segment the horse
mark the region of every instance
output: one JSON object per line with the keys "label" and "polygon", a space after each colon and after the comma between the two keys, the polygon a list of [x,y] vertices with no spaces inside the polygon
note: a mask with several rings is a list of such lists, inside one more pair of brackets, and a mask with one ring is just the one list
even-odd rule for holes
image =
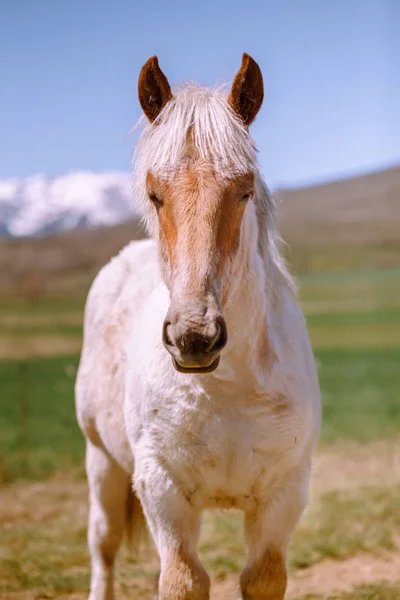
{"label": "horse", "polygon": [[260,66],[247,54],[243,54],[241,66],[230,86],[207,88],[194,83],[178,86],[173,93],[155,55],[141,69],[138,85],[143,127],[133,155],[133,194],[149,233],[149,239],[131,242],[98,273],[88,295],[85,311],[83,344],[76,384],[77,419],[86,439],[86,466],[89,489],[88,541],[91,557],[90,600],[113,599],[114,563],[125,529],[132,527],[132,543],[138,544],[141,528],[147,524],[161,560],[157,596],[162,600],[209,600],[210,579],[201,563],[196,550],[203,510],[235,507],[243,512],[248,561],[240,577],[240,597],[246,600],[283,600],[287,583],[286,554],[291,534],[307,503],[312,459],[320,428],[320,395],[317,370],[294,282],[284,260],[276,224],[275,204],[258,166],[255,145],[248,130],[263,103],[264,87]]}

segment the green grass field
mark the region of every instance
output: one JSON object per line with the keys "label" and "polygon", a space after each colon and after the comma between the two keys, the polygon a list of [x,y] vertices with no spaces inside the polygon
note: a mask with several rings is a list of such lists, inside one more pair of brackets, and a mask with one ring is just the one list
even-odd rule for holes
{"label": "green grass field", "polygon": [[[30,359],[25,362],[27,372],[22,369],[20,361],[0,362],[0,376],[2,395],[0,450],[0,475],[3,481],[10,481],[20,477],[43,478],[58,470],[64,470],[71,466],[80,464],[83,459],[83,440],[75,419],[73,389],[78,360],[77,355],[63,357]],[[399,373],[400,359],[400,348],[352,348],[316,350],[323,401],[323,424],[321,436],[321,445],[353,440],[365,443],[395,437],[400,431]],[[21,415],[21,394],[26,394],[24,414]]]}
{"label": "green grass field", "polygon": [[[400,271],[396,269],[337,273],[316,272],[301,277],[300,299],[305,312],[319,370],[323,404],[322,446],[347,440],[362,442],[391,438],[400,432]],[[83,450],[82,438],[75,421],[73,391],[82,331],[83,300],[65,301],[47,299],[35,302],[3,305],[0,318],[0,338],[10,338],[12,346],[10,354],[17,358],[0,361],[0,388],[2,392],[2,409],[0,417],[0,478],[9,481],[22,477],[45,477],[57,470],[81,463]],[[64,357],[45,356],[58,341],[64,344],[66,339],[68,352]],[[33,346],[41,341],[38,352]]]}

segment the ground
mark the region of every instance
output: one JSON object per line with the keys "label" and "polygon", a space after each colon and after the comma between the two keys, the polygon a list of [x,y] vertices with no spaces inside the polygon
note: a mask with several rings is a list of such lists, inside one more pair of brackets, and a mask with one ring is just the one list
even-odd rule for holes
{"label": "ground", "polygon": [[[377,599],[400,599],[400,553],[398,544],[400,528],[400,445],[391,442],[375,442],[362,446],[350,442],[345,446],[320,451],[315,460],[311,503],[295,534],[289,554],[290,574],[288,598],[299,600],[304,598]],[[78,600],[86,597],[88,582],[88,559],[86,547],[87,485],[79,472],[56,475],[42,482],[16,482],[3,489],[0,516],[2,543],[0,570],[0,597],[4,599],[69,598]],[[238,578],[237,573],[243,563],[243,547],[241,533],[241,517],[239,513],[213,512],[206,514],[200,545],[200,554],[213,578],[212,596],[213,600],[234,599]],[[151,599],[158,560],[151,545],[143,548],[141,559],[136,561],[124,546],[119,563],[119,598],[127,599],[138,593],[142,599]]]}

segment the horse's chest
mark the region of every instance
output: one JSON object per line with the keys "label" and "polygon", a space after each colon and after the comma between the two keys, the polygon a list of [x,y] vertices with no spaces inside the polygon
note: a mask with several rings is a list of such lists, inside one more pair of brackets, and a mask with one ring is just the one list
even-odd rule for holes
{"label": "horse's chest", "polygon": [[253,483],[259,476],[261,472],[262,463],[261,456],[257,454],[256,447],[257,443],[268,438],[268,431],[263,431],[259,424],[243,419],[228,418],[224,421],[217,418],[208,422],[203,434],[203,452],[199,459],[199,477],[211,500],[215,498],[217,503],[221,502],[224,497],[234,497],[247,494]]}
{"label": "horse's chest", "polygon": [[206,506],[244,506],[256,496],[261,496],[265,487],[274,479],[278,466],[282,463],[291,447],[295,445],[295,433],[291,434],[290,415],[282,411],[279,416],[269,409],[258,406],[256,410],[251,408],[244,410],[231,406],[226,410],[211,411],[189,410],[182,406],[172,418],[165,413],[165,419],[160,415],[160,429],[164,433],[158,437],[158,444],[162,439],[162,446],[157,449],[165,455],[165,462],[169,467],[193,501]]}

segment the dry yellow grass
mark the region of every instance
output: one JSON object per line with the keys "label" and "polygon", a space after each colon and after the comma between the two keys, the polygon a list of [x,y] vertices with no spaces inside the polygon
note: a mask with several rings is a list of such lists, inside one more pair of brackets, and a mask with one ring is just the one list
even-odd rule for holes
{"label": "dry yellow grass", "polygon": [[[288,599],[299,599],[313,593],[318,598],[338,598],[361,585],[370,584],[363,599],[396,599],[393,591],[400,578],[400,553],[397,543],[400,530],[400,512],[394,512],[400,505],[400,490],[400,475],[399,468],[400,452],[398,444],[384,442],[363,446],[350,445],[319,454],[315,464],[311,505],[295,536],[292,548]],[[86,546],[87,489],[85,480],[75,474],[59,474],[50,481],[38,483],[15,483],[1,489],[0,515],[1,538],[0,555],[0,599],[31,600],[37,598],[67,598],[81,600],[86,597],[88,582],[88,557]],[[200,547],[201,556],[213,577],[212,598],[218,600],[233,598],[237,585],[237,573],[244,561],[241,533],[241,517],[236,513],[209,512],[206,516]],[[119,563],[118,596],[122,600],[140,595],[143,600],[151,599],[158,563],[152,547],[144,550],[139,563],[135,562],[124,547]],[[330,536],[329,522],[338,527],[337,535],[344,537],[341,558],[335,560],[329,557],[329,545],[325,536]],[[349,514],[356,528],[362,527],[362,537],[349,536],[346,497],[356,497],[356,506],[368,503],[368,510]],[[317,550],[309,568],[296,568],[301,561],[304,547]],[[333,506],[325,499],[332,493],[338,494],[334,515],[329,513]],[[389,531],[393,533],[392,545],[387,546],[381,535]],[[365,539],[373,540],[369,548],[356,544]],[[378,585],[384,595],[376,595],[376,582],[385,582]],[[324,523],[314,521],[317,513]],[[358,596],[348,596],[349,600]]]}

